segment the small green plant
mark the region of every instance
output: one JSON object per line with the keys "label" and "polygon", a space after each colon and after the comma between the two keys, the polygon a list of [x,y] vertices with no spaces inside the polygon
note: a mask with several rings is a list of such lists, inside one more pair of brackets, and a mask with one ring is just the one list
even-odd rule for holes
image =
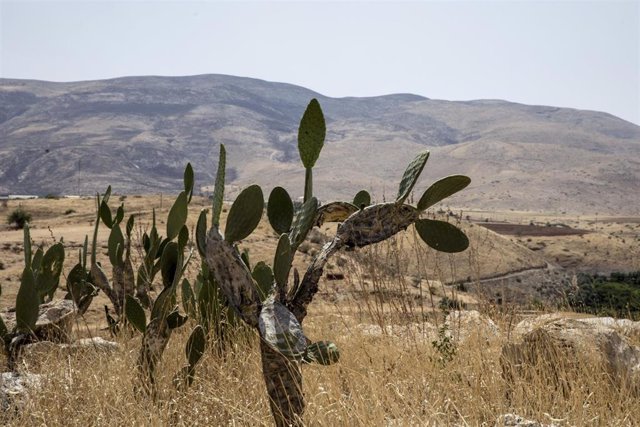
{"label": "small green plant", "polygon": [[448,325],[445,321],[438,329],[438,335],[437,339],[431,342],[432,346],[436,351],[438,355],[435,361],[441,365],[445,365],[453,360],[456,354],[457,350],[455,343],[450,334]]}
{"label": "small green plant", "polygon": [[[54,294],[58,287],[65,256],[65,252],[62,243],[56,243],[45,252],[41,246],[33,253],[32,245],[28,223],[25,223],[23,230],[24,240],[24,256],[25,266],[23,270],[15,304],[15,326],[9,330],[0,316],[0,337],[4,343],[4,347],[8,357],[8,368],[13,370],[22,346],[39,339],[36,332],[36,322],[38,318],[40,304],[52,301]],[[50,319],[53,323],[56,319]],[[66,332],[61,330],[62,335]]]}
{"label": "small green plant", "polygon": [[11,225],[18,229],[23,229],[27,223],[32,220],[32,215],[26,211],[22,207],[18,207],[18,208],[11,212],[7,218],[7,223]]}

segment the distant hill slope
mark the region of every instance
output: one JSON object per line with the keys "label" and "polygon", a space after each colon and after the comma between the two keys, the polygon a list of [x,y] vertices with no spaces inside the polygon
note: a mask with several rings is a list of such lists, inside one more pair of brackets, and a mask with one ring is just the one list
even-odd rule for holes
{"label": "distant hill slope", "polygon": [[392,199],[405,164],[419,151],[428,147],[432,152],[419,192],[435,179],[448,174],[463,173],[473,177],[471,187],[451,201],[457,206],[478,208],[613,213],[637,213],[640,206],[640,127],[605,113],[495,101],[450,102],[403,94],[364,98],[330,98],[298,86],[223,75],[206,75],[187,77],[128,77],[108,80],[68,83],[0,79],[0,193],[71,194],[91,194],[112,184],[117,193],[171,192],[180,189],[182,172],[187,160],[193,163],[199,187],[210,185],[214,179],[219,143],[227,144],[229,196],[246,184],[257,182],[268,190],[275,184],[283,185],[295,195],[302,194],[304,174],[298,158],[296,137],[299,120],[310,98],[318,97],[327,118],[328,138],[316,170],[314,189],[321,199],[350,198],[362,187]]}

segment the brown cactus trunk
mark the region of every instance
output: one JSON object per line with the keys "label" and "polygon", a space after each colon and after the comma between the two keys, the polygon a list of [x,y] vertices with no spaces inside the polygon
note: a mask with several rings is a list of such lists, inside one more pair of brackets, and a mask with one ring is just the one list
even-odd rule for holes
{"label": "brown cactus trunk", "polygon": [[261,340],[260,348],[261,350],[263,373],[270,401],[271,410],[277,427],[297,426],[303,426],[302,415],[304,411],[305,404],[302,389],[302,374],[298,363],[288,359],[278,352],[271,348],[268,344]]}

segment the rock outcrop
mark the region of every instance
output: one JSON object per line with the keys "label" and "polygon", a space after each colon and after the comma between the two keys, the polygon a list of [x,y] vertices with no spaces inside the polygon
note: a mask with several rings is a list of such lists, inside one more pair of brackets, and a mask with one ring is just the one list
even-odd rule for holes
{"label": "rock outcrop", "polygon": [[506,344],[502,347],[501,362],[503,376],[510,388],[518,380],[526,382],[542,381],[551,386],[566,396],[575,385],[572,381],[577,371],[601,366],[608,377],[608,383],[618,388],[626,387],[633,393],[640,393],[640,347],[633,345],[628,338],[619,331],[621,327],[630,334],[636,327],[635,322],[630,323],[617,321],[610,318],[578,318],[553,314],[523,321],[514,330],[513,337],[514,341]]}

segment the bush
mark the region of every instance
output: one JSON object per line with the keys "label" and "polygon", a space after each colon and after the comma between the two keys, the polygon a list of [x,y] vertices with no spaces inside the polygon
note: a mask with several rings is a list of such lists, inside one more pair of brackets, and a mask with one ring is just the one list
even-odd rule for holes
{"label": "bush", "polygon": [[10,214],[7,218],[7,224],[14,224],[17,229],[23,229],[25,224],[31,221],[32,217],[31,215],[20,207],[19,207]]}
{"label": "bush", "polygon": [[73,209],[69,209],[65,211],[64,214],[64,215],[68,215],[77,212]]}
{"label": "bush", "polygon": [[439,305],[440,310],[445,311],[443,312],[448,312],[451,310],[460,310],[464,308],[465,308],[465,304],[462,303],[455,298],[450,298],[446,296],[445,296],[440,300]]}
{"label": "bush", "polygon": [[640,319],[640,272],[624,273],[615,272],[608,276],[583,274],[578,276],[578,289],[569,297],[569,302],[576,311],[599,315],[636,319]]}

